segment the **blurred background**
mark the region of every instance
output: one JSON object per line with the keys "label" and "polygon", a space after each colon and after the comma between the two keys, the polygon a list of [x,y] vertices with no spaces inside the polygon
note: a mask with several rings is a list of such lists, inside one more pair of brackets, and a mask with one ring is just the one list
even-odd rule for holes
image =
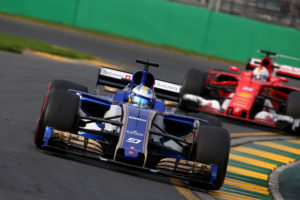
{"label": "blurred background", "polygon": [[[300,46],[300,21],[299,16],[300,2],[293,0],[173,0],[72,0],[65,1],[55,0],[48,1],[44,0],[17,0],[5,1],[1,0],[0,5],[0,12],[36,18],[42,20],[61,23],[78,28],[98,31],[107,34],[130,39],[141,42],[179,50],[225,60],[246,63],[249,57],[259,57],[257,50],[262,49],[269,50],[286,55],[299,58]],[[288,60],[277,60],[282,63],[300,67],[298,63]]]}
{"label": "blurred background", "polygon": [[243,17],[245,17],[258,20],[295,28],[300,29],[300,2],[295,0],[170,0],[172,1],[187,4],[203,7],[219,12],[222,12]]}

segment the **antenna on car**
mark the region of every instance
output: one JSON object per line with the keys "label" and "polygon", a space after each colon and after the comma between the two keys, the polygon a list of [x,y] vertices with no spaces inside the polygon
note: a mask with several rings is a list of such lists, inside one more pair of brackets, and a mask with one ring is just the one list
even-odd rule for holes
{"label": "antenna on car", "polygon": [[142,64],[144,64],[144,71],[148,71],[149,66],[155,67],[159,67],[159,64],[157,63],[150,62],[147,58],[146,62],[145,60],[136,59],[136,62]]}
{"label": "antenna on car", "polygon": [[267,55],[265,56],[270,58],[270,56],[275,56],[273,57],[277,56],[277,53],[269,51],[270,50],[259,50],[258,52],[266,54]]}

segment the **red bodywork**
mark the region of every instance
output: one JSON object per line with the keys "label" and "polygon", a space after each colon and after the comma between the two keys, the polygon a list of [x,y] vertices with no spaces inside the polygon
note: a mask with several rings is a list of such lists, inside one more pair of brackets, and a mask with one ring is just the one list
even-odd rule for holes
{"label": "red bodywork", "polygon": [[[230,67],[230,70],[235,72],[224,72],[216,70],[208,70],[208,77],[206,82],[206,86],[211,92],[207,95],[208,99],[216,99],[222,104],[225,99],[231,99],[231,100],[226,110],[219,111],[208,106],[199,107],[198,110],[215,114],[249,121],[275,127],[276,123],[271,119],[259,120],[254,118],[254,114],[256,114],[264,109],[267,110],[268,108],[264,107],[264,98],[269,98],[276,112],[280,109],[280,106],[287,103],[289,93],[293,91],[300,91],[300,89],[282,84],[282,82],[288,82],[287,78],[271,76],[267,81],[254,80],[252,71],[244,71],[240,72],[236,68]],[[267,62],[262,59],[260,65],[266,64],[270,64],[267,66],[263,65],[269,70],[270,74],[274,74],[273,71],[271,60],[266,57]],[[257,111],[257,107],[262,108]],[[233,96],[229,95],[233,94]]]}

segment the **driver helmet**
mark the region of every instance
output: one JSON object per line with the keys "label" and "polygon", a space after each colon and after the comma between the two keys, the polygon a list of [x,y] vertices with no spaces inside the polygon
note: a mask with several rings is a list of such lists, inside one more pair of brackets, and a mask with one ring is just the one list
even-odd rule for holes
{"label": "driver helmet", "polygon": [[129,97],[128,101],[133,104],[133,105],[138,107],[147,108],[152,107],[152,106],[154,102],[154,96],[153,92],[149,87],[143,86],[137,86],[135,87],[134,87]]}
{"label": "driver helmet", "polygon": [[253,74],[253,78],[254,80],[267,81],[267,80],[269,76],[269,71],[264,67],[258,67],[254,69]]}

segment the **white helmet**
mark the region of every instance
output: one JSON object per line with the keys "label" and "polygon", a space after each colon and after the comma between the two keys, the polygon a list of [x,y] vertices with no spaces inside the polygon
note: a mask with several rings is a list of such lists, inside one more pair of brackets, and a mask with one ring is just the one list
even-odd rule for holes
{"label": "white helmet", "polygon": [[152,106],[154,102],[154,96],[153,92],[149,87],[143,86],[136,86],[132,91],[129,97],[129,102],[136,106],[147,108],[148,107],[152,107]]}
{"label": "white helmet", "polygon": [[269,76],[269,71],[264,67],[258,67],[254,69],[253,74],[253,79],[256,80],[267,81],[267,80]]}

